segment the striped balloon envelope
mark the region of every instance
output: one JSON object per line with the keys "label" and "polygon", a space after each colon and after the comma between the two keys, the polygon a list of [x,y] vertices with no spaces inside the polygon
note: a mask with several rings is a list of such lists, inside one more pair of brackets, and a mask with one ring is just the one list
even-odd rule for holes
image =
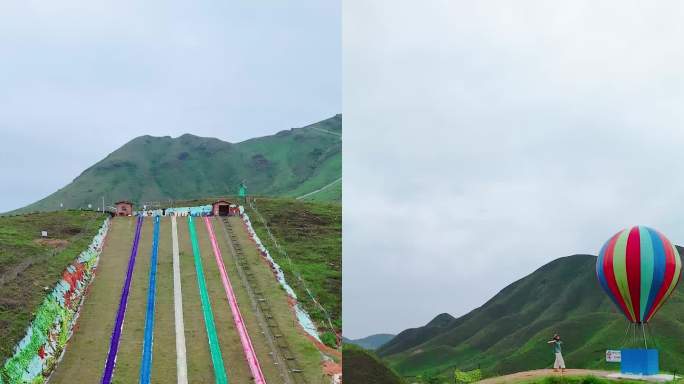
{"label": "striped balloon envelope", "polygon": [[680,278],[682,264],[678,251],[664,235],[654,229],[643,226],[635,226],[617,233],[606,242],[600,251],[596,266],[596,272],[600,285],[616,305],[632,323],[647,323],[659,309],[675,288]]}

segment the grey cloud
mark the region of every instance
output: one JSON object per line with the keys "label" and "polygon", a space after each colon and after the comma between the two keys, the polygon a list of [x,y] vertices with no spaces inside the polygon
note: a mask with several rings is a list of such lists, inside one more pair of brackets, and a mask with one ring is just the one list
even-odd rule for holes
{"label": "grey cloud", "polygon": [[3,146],[0,156],[0,171],[7,182],[2,182],[0,212],[20,207],[43,197],[67,184],[83,170],[134,137],[145,134],[178,136],[184,133],[215,137],[234,142],[308,124],[333,116],[341,111],[341,3],[336,1],[299,0],[294,2],[202,1],[96,1],[70,0],[51,2],[9,0],[0,3],[0,139]]}
{"label": "grey cloud", "polygon": [[555,258],[575,253],[596,253],[606,239],[621,228],[637,223],[658,227],[675,242],[684,243],[684,227],[676,214],[684,187],[678,176],[682,167],[681,147],[684,142],[682,95],[682,7],[676,2],[645,4],[575,2],[551,5],[541,1],[508,2],[426,1],[346,1],[345,5],[344,46],[345,179],[344,202],[344,333],[351,338],[379,332],[395,332],[424,323],[445,310],[458,317],[482,304],[502,288]]}

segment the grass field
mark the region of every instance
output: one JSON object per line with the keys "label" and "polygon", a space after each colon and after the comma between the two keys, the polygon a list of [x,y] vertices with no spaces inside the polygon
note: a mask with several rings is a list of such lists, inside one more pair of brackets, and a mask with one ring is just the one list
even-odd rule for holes
{"label": "grass field", "polygon": [[[283,269],[289,284],[293,287],[300,301],[322,331],[328,330],[325,314],[309,297],[305,289],[305,285],[330,315],[336,332],[341,332],[342,321],[341,314],[341,205],[337,203],[317,203],[283,199],[256,198],[256,207],[265,220],[275,238],[289,256],[289,260],[278,252],[276,247],[269,237],[265,227],[254,210],[247,207],[247,212],[258,235],[273,257]],[[306,285],[297,283],[296,274],[300,274]]]}
{"label": "grass field", "polygon": [[[32,318],[32,313],[59,280],[65,267],[76,259],[81,251],[85,250],[102,224],[105,216],[91,211],[59,211],[61,212],[41,213],[19,216],[8,216],[0,217],[0,293],[0,362],[4,362],[11,354],[14,346],[23,336]],[[40,230],[48,230],[49,241],[44,242],[40,240]]]}

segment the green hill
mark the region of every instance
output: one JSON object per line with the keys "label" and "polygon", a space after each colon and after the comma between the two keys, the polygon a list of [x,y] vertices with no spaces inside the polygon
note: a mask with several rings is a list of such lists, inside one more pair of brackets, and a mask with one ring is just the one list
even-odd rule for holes
{"label": "green hill", "polygon": [[343,361],[344,383],[351,384],[403,384],[404,381],[371,352],[365,350],[355,345],[345,344],[343,348]]}
{"label": "green hill", "polygon": [[[545,265],[526,277],[509,285],[482,306],[459,318],[454,318],[447,314],[441,314],[425,326],[404,331],[380,348],[377,353],[402,375],[415,375],[426,372],[435,372],[450,378],[454,368],[466,370],[480,366],[486,376],[550,367],[553,362],[552,352],[546,342],[554,332],[560,333],[564,340],[564,355],[566,363],[572,368],[618,369],[618,365],[605,363],[605,349],[621,348],[628,322],[602,291],[595,277],[595,255],[575,255],[558,259]],[[650,325],[660,356],[661,370],[681,370],[684,365],[684,345],[679,341],[684,335],[684,319],[680,316],[684,309],[684,289],[680,284],[669,300],[656,315]]]}
{"label": "green hill", "polygon": [[[177,138],[141,136],[132,140],[84,171],[70,183],[56,192],[12,213],[58,210],[63,203],[64,208],[83,208],[90,204],[99,206],[103,195],[108,204],[125,199],[140,203],[152,201],[162,201],[234,194],[240,182],[245,180],[250,194],[297,197],[319,189],[341,178],[341,149],[342,115],[336,116],[305,127],[281,131],[274,135],[251,139],[240,143],[228,143],[215,138],[207,138],[186,134]],[[307,198],[314,200],[341,200],[341,187],[334,185]]]}
{"label": "green hill", "polygon": [[395,336],[391,334],[375,334],[363,338],[357,339],[343,339],[344,343],[356,345],[368,350],[375,350],[385,344]]}
{"label": "green hill", "polygon": [[[11,354],[14,346],[23,336],[32,318],[33,312],[60,279],[65,267],[75,259],[81,251],[85,250],[104,221],[104,215],[89,211],[61,211],[56,212],[0,217],[0,293],[0,363],[4,362]],[[49,239],[41,239],[42,230],[48,231]]]}

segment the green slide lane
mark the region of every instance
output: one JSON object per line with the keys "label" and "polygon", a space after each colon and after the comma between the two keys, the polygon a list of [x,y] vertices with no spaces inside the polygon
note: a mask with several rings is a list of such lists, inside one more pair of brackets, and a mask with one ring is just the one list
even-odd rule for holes
{"label": "green slide lane", "polygon": [[188,225],[198,282],[203,313],[207,334],[216,383],[219,384],[227,384],[228,380],[223,362],[222,354],[220,348],[210,301],[207,290],[205,278],[201,261],[201,255],[194,222],[192,216],[188,216]]}

